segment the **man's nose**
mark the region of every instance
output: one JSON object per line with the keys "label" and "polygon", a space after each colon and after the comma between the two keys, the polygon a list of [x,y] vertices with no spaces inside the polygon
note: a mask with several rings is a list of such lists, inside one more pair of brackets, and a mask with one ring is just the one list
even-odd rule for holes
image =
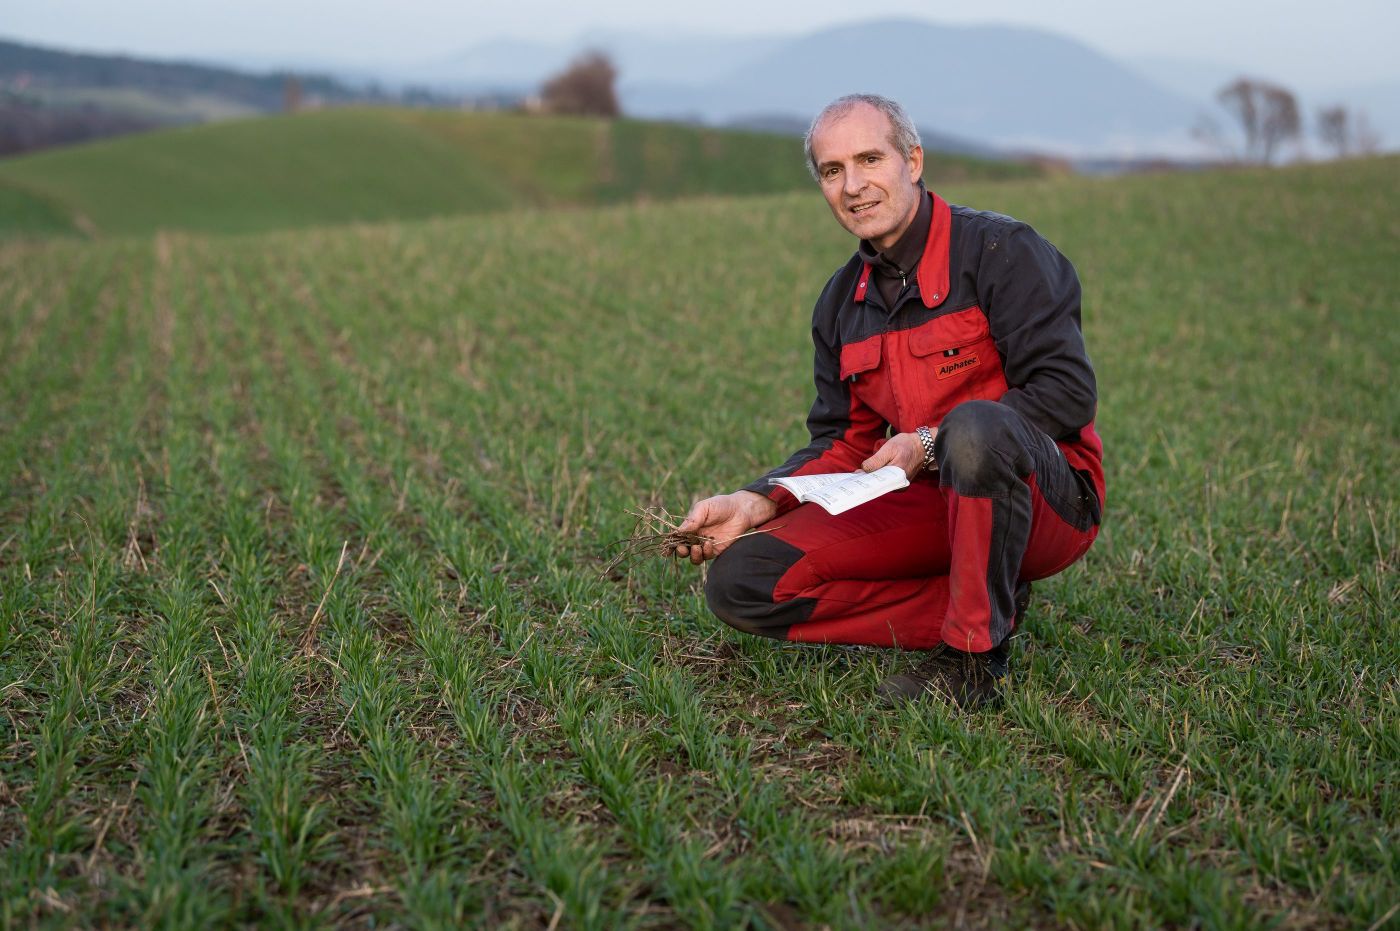
{"label": "man's nose", "polygon": [[844,176],[845,182],[844,193],[849,196],[855,196],[862,192],[866,185],[867,181],[862,171],[857,167],[852,167],[845,172]]}

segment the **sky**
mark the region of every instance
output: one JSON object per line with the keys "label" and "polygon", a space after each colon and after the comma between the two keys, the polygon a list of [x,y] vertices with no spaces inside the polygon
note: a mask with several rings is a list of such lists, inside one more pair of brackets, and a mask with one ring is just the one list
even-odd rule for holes
{"label": "sky", "polygon": [[[1392,0],[1335,0],[1304,3],[1293,0],[1058,0],[1003,0],[996,4],[872,1],[858,6],[843,0],[709,0],[705,4],[668,6],[651,0],[601,0],[593,4],[545,0],[231,0],[0,0],[0,37],[82,50],[123,52],[161,57],[290,59],[321,63],[419,62],[432,60],[495,37],[570,40],[591,30],[626,30],[672,34],[699,33],[727,35],[799,34],[860,19],[915,17],[941,23],[990,23],[1036,27],[1068,35],[1119,58],[1165,57],[1213,62],[1293,86],[1314,89],[1400,81],[1400,4]],[[852,62],[860,63],[865,50],[853,50]]]}

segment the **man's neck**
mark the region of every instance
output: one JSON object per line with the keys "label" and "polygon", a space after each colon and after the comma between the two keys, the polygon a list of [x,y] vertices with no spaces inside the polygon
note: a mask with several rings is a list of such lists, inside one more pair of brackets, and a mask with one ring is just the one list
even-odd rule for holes
{"label": "man's neck", "polygon": [[928,224],[931,218],[931,208],[927,191],[920,184],[918,197],[911,215],[903,225],[903,230],[889,246],[883,248],[868,240],[862,240],[858,251],[864,261],[887,273],[909,272],[918,264],[926,244],[928,233]]}
{"label": "man's neck", "polygon": [[932,208],[928,192],[920,185],[918,198],[912,216],[904,225],[904,230],[894,243],[885,249],[879,249],[872,241],[862,240],[858,250],[859,257],[872,267],[874,284],[886,309],[897,307],[899,297],[910,284],[927,244]]}

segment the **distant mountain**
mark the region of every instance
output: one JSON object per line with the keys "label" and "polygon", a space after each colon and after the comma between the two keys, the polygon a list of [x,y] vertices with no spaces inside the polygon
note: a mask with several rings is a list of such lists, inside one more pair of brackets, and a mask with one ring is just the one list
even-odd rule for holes
{"label": "distant mountain", "polygon": [[1079,42],[1038,30],[994,26],[954,27],[915,21],[885,21],[824,30],[789,42],[719,80],[690,88],[662,85],[624,87],[623,103],[630,113],[648,116],[687,114],[718,122],[736,120],[751,112],[784,113],[809,117],[834,96],[857,91],[882,93],[901,100],[919,125],[1000,146],[1070,154],[1172,153],[1194,147],[1188,132],[1198,108],[1193,101],[1157,86],[1134,71]]}

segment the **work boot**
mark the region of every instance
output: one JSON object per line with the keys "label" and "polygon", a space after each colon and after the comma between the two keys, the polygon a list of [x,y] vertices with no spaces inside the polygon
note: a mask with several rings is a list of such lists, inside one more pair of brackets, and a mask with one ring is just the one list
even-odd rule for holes
{"label": "work boot", "polygon": [[[990,651],[979,653],[965,652],[940,643],[913,672],[890,675],[877,686],[876,693],[886,705],[896,705],[918,700],[930,695],[939,695],[950,701],[961,710],[970,711],[994,705],[1001,699],[998,682],[1008,672],[1009,637]],[[1023,619],[1029,598],[1029,584],[1024,583],[1016,590],[1015,607],[1017,622]]]}

